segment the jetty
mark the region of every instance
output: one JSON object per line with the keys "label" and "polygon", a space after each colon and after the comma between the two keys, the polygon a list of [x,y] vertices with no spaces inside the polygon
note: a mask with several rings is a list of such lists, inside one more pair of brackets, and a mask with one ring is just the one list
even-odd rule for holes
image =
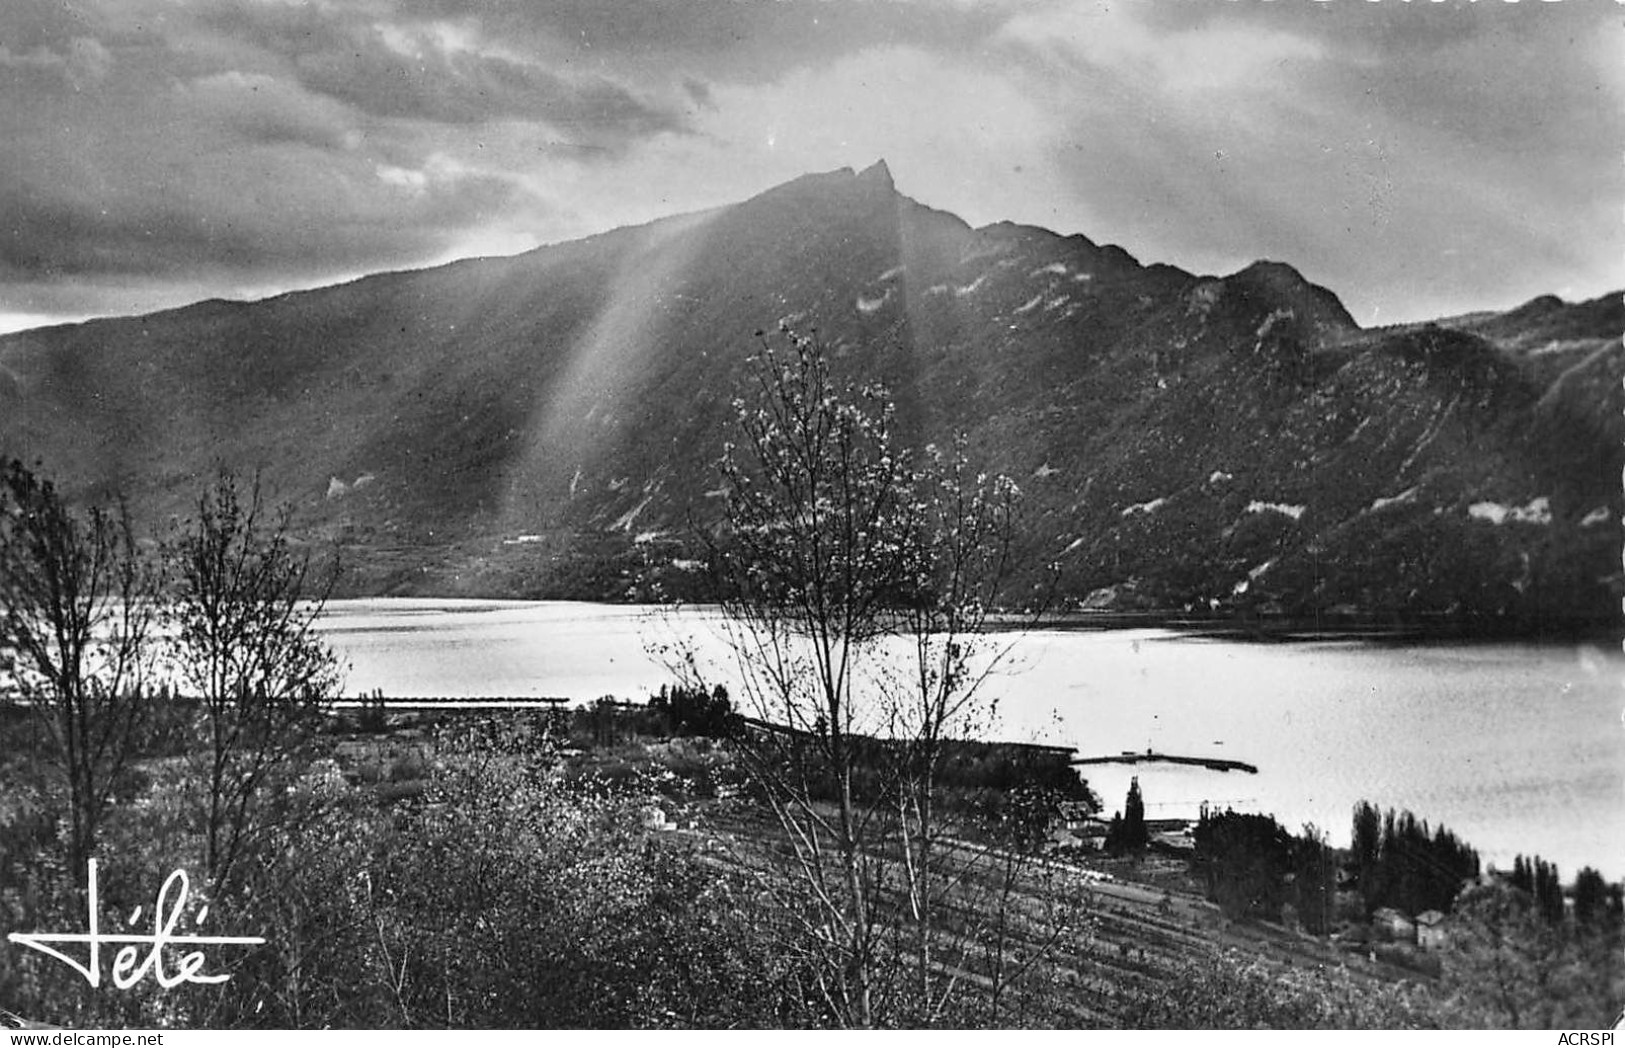
{"label": "jetty", "polygon": [[1257,766],[1244,762],[1219,758],[1181,756],[1157,753],[1149,748],[1142,753],[1135,751],[1125,751],[1117,755],[1073,758],[1070,763],[1075,766],[1088,765],[1115,764],[1166,763],[1202,767],[1222,772],[1237,771],[1258,774]]}
{"label": "jetty", "polygon": [[378,708],[393,712],[447,710],[470,711],[541,709],[561,709],[573,704],[570,698],[547,696],[485,696],[397,697],[374,695],[350,696],[333,700],[330,705],[334,710],[350,710]]}

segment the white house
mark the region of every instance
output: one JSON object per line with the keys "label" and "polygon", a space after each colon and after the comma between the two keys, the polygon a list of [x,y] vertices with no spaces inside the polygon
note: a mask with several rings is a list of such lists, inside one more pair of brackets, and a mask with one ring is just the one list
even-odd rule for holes
{"label": "white house", "polygon": [[1446,944],[1447,938],[1443,923],[1446,915],[1436,910],[1427,910],[1415,918],[1417,944],[1421,949],[1430,950],[1442,948]]}

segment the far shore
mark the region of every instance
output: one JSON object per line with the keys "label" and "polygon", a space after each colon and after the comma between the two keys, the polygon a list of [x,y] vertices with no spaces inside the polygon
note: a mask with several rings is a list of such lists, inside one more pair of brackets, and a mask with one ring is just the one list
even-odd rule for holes
{"label": "far shore", "polygon": [[[1358,642],[1399,645],[1435,642],[1616,643],[1625,637],[1625,619],[1607,620],[1579,617],[1533,621],[1518,619],[1458,618],[1439,615],[1387,616],[1343,614],[1325,616],[1223,612],[1199,613],[1178,609],[1103,610],[1083,609],[1037,613],[1001,612],[990,615],[985,628],[990,631],[1037,630],[1111,631],[1137,629],[1164,629],[1190,638],[1263,643]],[[718,611],[717,604],[700,602],[659,605],[620,600],[462,593],[416,593],[408,594],[347,594],[333,602],[378,602],[427,612],[437,608],[484,604],[496,607],[553,604],[608,608],[663,607]]]}

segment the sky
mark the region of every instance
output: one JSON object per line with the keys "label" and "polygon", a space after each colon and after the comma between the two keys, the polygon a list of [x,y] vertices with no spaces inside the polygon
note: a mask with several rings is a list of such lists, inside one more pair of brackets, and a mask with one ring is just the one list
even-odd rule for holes
{"label": "sky", "polygon": [[93,316],[142,313],[212,297],[251,298],[475,255],[504,254],[746,198],[801,174],[886,160],[900,192],[978,225],[1009,219],[1122,246],[1141,260],[1221,275],[1262,257],[1287,262],[1337,293],[1362,325],[1511,307],[1544,292],[1582,300],[1625,287],[1625,9],[1608,0],[1444,0],[525,0],[5,0],[0,5],[0,332]]}

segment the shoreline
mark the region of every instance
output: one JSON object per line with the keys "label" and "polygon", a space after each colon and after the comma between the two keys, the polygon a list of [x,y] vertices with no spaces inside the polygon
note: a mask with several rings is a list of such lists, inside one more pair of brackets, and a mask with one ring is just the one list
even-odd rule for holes
{"label": "shoreline", "polygon": [[[1162,629],[1190,638],[1255,643],[1301,643],[1356,642],[1398,646],[1440,642],[1625,644],[1625,618],[1611,621],[1583,618],[1531,623],[1521,620],[1474,620],[1427,617],[1400,619],[1353,615],[1324,617],[1199,614],[1169,608],[1133,611],[1079,610],[1029,614],[998,611],[989,615],[982,632],[1050,631],[1077,632]],[[719,612],[718,604],[705,602],[646,603],[622,600],[456,594],[344,595],[327,600],[328,607],[366,604],[422,613],[484,606],[489,610],[552,606],[658,612],[689,610]]]}

